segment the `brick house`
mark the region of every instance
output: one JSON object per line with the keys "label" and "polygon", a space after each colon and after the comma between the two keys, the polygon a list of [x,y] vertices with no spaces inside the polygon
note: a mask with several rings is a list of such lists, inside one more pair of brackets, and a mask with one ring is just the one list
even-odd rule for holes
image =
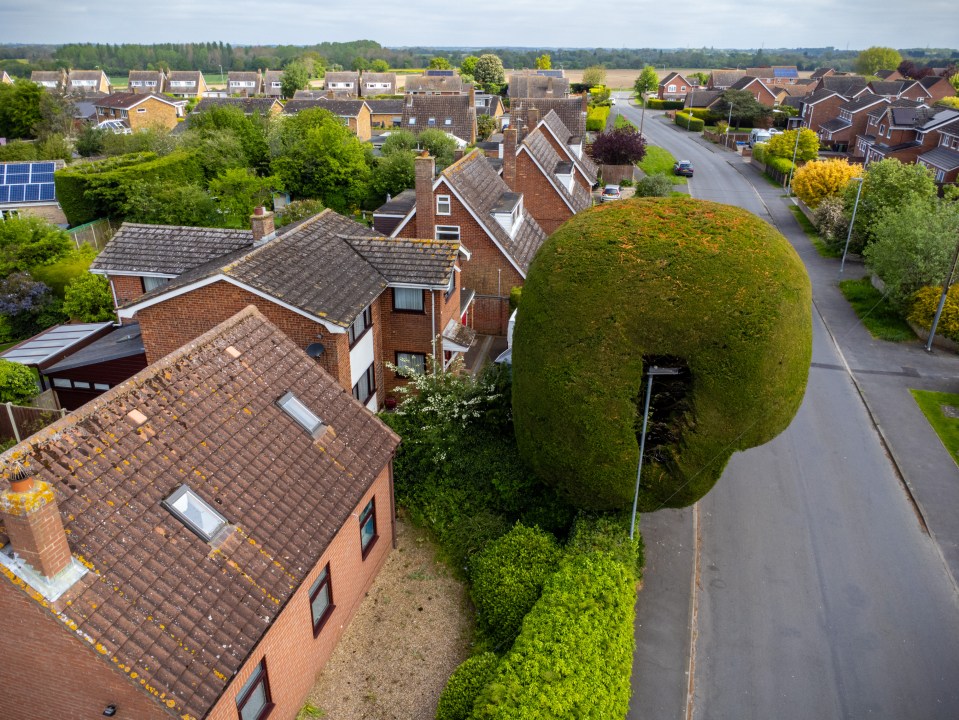
{"label": "brick house", "polygon": [[[441,240],[399,240],[386,237],[328,210],[275,234],[271,212],[253,216],[254,232],[220,230],[212,236],[209,229],[124,225],[97,260],[90,271],[108,275],[117,298],[120,319],[139,321],[148,359],[151,363],[252,303],[301,348],[316,356],[320,365],[337,379],[343,389],[374,411],[382,407],[389,392],[402,382],[385,362],[421,371],[431,355],[439,366],[447,365],[472,344],[466,307],[461,310],[461,280],[458,265],[459,243]],[[139,294],[141,278],[155,277],[151,291]],[[235,244],[234,250],[217,251]],[[198,263],[207,254],[213,259]]]}
{"label": "brick house", "polygon": [[761,104],[770,108],[774,107],[777,103],[777,93],[766,84],[762,79],[750,76],[745,76],[734,83],[729,89],[734,90],[744,90],[751,93],[756,100]]}
{"label": "brick house", "polygon": [[519,98],[511,102],[510,111],[510,126],[515,127],[522,135],[524,127],[532,129],[538,125],[539,121],[553,110],[572,137],[578,138],[581,144],[586,134],[586,117],[588,106],[588,98],[585,94],[578,96],[572,96],[565,98]]}
{"label": "brick house", "polygon": [[848,99],[854,99],[858,97],[863,93],[868,91],[868,82],[864,76],[852,74],[835,74],[831,75],[826,75],[819,78],[813,92],[821,90],[827,90],[835,92],[843,96]]}
{"label": "brick house", "polygon": [[798,121],[799,126],[808,128],[821,135],[823,124],[840,116],[840,107],[850,99],[834,91],[820,89],[802,98],[800,116],[791,120]]}
{"label": "brick house", "polygon": [[547,236],[525,206],[523,195],[511,190],[481,151],[473,150],[434,177],[435,167],[433,158],[424,155],[416,159],[415,204],[393,229],[392,236],[401,238],[430,237],[460,243],[467,257],[461,273],[463,286],[473,292],[463,304],[471,307],[471,324],[479,333],[505,335],[508,320],[510,288],[523,285],[530,262]]}
{"label": "brick house", "polygon": [[544,76],[531,71],[519,73],[514,73],[509,76],[508,83],[508,98],[557,98],[568,97],[570,90],[570,84],[568,79],[564,77]]}
{"label": "brick house", "polygon": [[906,78],[897,70],[890,70],[880,70],[876,72],[876,76],[881,80],[888,81],[905,80]]}
{"label": "brick house", "polygon": [[797,66],[761,66],[761,67],[746,68],[746,75],[762,80],[765,85],[770,88],[792,85],[800,80]]}
{"label": "brick house", "polygon": [[927,167],[933,172],[936,182],[941,185],[950,183],[955,184],[959,178],[959,120],[944,124],[935,131],[938,136],[938,145],[932,149],[918,156],[917,162]]}
{"label": "brick house", "polygon": [[330,91],[337,95],[359,96],[359,73],[354,71],[344,71],[340,72],[326,72],[324,79],[324,83],[325,90]]}
{"label": "brick house", "polygon": [[402,123],[402,119],[404,104],[403,99],[368,99],[364,101],[370,109],[371,117],[371,126],[377,128],[387,128],[400,127]]}
{"label": "brick house", "polygon": [[101,123],[110,120],[119,120],[133,131],[154,127],[172,129],[177,125],[178,111],[177,104],[164,96],[154,94],[116,93],[94,101],[97,122]]}
{"label": "brick house", "polygon": [[167,86],[167,91],[175,97],[182,98],[200,98],[204,97],[208,90],[203,74],[199,71],[171,71],[169,75]]}
{"label": "brick house", "polygon": [[746,76],[747,72],[743,70],[720,69],[711,71],[707,84],[706,89],[723,91],[730,88],[734,84],[742,78]]}
{"label": "brick house", "polygon": [[868,122],[868,114],[870,110],[889,104],[889,100],[880,96],[867,93],[862,95],[857,99],[849,101],[840,105],[838,116],[821,124],[820,131],[820,138],[823,145],[836,152],[854,152],[856,136],[865,132]]}
{"label": "brick house", "polygon": [[318,108],[326,110],[338,117],[344,124],[348,126],[361,142],[365,142],[370,139],[372,132],[372,114],[369,106],[366,101],[358,99],[352,99],[323,97],[316,99],[306,99],[296,98],[289,100],[283,108],[283,114],[295,114],[303,110]]}
{"label": "brick house", "polygon": [[[6,546],[0,554],[0,611],[3,617],[0,715],[23,720],[117,716],[141,720],[270,718],[292,720],[395,544],[392,459],[400,438],[338,388],[334,380],[252,307],[245,309],[187,345],[0,456],[0,507]],[[55,667],[55,678],[42,693],[23,678],[47,677]]]}
{"label": "brick house", "polygon": [[881,122],[890,108],[904,108],[914,110],[924,106],[920,103],[903,99],[889,102],[885,105],[877,105],[867,111],[867,120],[865,130],[856,136],[856,146],[852,156],[865,162],[869,153],[870,148],[888,132],[888,124]]}
{"label": "brick house", "polygon": [[720,100],[724,91],[720,90],[698,89],[693,89],[687,95],[684,102],[684,108],[709,108]]}
{"label": "brick house", "polygon": [[128,76],[128,90],[132,93],[152,93],[161,94],[167,91],[166,84],[167,77],[163,71],[144,71],[130,70]]}
{"label": "brick house", "polygon": [[387,73],[364,72],[360,78],[360,95],[364,97],[369,97],[379,95],[392,95],[397,94],[397,88],[396,73]]}
{"label": "brick house", "polygon": [[495,121],[497,130],[502,127],[503,117],[506,111],[500,96],[487,93],[474,93],[474,106],[476,110],[477,117],[484,115],[490,116]]}
{"label": "brick house", "polygon": [[279,70],[271,70],[267,69],[264,74],[263,79],[263,93],[266,97],[278,99],[282,98],[282,83],[283,71]]}
{"label": "brick house", "polygon": [[215,107],[236,107],[242,110],[245,115],[250,116],[257,114],[265,117],[279,114],[284,106],[274,97],[227,97],[225,98],[205,98],[199,101],[192,111],[194,113],[200,113]]}
{"label": "brick house", "polygon": [[932,75],[920,79],[918,82],[926,93],[926,97],[922,99],[928,104],[933,104],[938,101],[947,98],[956,96],[956,90],[946,77],[940,76]]}
{"label": "brick house", "polygon": [[675,71],[670,73],[663,77],[659,82],[657,95],[658,99],[668,101],[685,101],[687,95],[693,88],[693,84],[681,74]]}
{"label": "brick house", "polygon": [[916,163],[919,157],[940,147],[941,137],[937,130],[959,120],[959,110],[939,107],[903,107],[891,104],[878,119],[879,130],[874,139],[866,148],[865,163],[894,157],[904,163]]}
{"label": "brick house", "polygon": [[466,82],[458,75],[411,75],[405,77],[404,94],[429,95],[466,95],[473,89],[473,85]]}
{"label": "brick house", "polygon": [[227,90],[230,96],[248,97],[263,94],[263,78],[260,71],[230,71],[228,74]]}
{"label": "brick house", "polygon": [[33,216],[42,218],[54,224],[67,226],[67,220],[56,198],[56,190],[54,180],[54,172],[65,167],[64,160],[50,160],[52,161],[16,162],[0,163],[0,218],[15,216]]}
{"label": "brick house", "polygon": [[467,94],[451,95],[413,94],[405,96],[401,124],[402,128],[418,135],[422,131],[432,129],[441,130],[457,139],[461,147],[473,144],[476,139],[476,110],[471,92]]}
{"label": "brick house", "polygon": [[66,92],[72,94],[83,94],[88,95],[92,94],[109,93],[111,89],[110,81],[106,74],[101,70],[71,70],[67,75]]}
{"label": "brick house", "polygon": [[61,88],[66,89],[67,83],[67,71],[63,69],[53,71],[37,71],[35,70],[31,72],[31,81],[45,89],[54,90]]}

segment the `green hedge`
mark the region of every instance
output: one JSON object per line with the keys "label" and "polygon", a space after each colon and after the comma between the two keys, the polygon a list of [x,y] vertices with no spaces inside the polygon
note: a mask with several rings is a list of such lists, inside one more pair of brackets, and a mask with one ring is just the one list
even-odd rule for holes
{"label": "green hedge", "polygon": [[476,699],[485,686],[492,680],[499,662],[498,656],[492,652],[486,652],[466,659],[451,675],[440,697],[436,713],[436,720],[468,720]]}
{"label": "green hedge", "polygon": [[787,176],[795,167],[789,159],[776,156],[766,153],[764,157],[767,167],[777,171]]}
{"label": "green hedge", "polygon": [[58,201],[71,225],[76,226],[104,217],[122,219],[122,206],[127,186],[136,181],[156,181],[180,184],[203,183],[203,173],[201,165],[195,153],[187,151],[179,151],[159,158],[154,152],[137,153],[110,158],[90,163],[80,163],[56,172],[54,177]]}
{"label": "green hedge", "polygon": [[589,131],[601,132],[605,130],[611,108],[608,106],[589,107],[587,114],[586,129]]}
{"label": "green hedge", "polygon": [[635,573],[635,579],[641,579],[644,565],[644,544],[641,534],[637,532],[634,539],[629,539],[630,516],[624,513],[619,515],[603,514],[599,515],[583,514],[575,521],[565,548],[567,556],[582,555],[598,551],[608,553],[625,567]]}
{"label": "green hedge", "polygon": [[669,101],[653,98],[647,99],[647,107],[651,109],[658,109],[669,110],[673,109],[680,110],[683,108],[685,103],[681,101]]}
{"label": "green hedge", "polygon": [[499,664],[492,682],[483,689],[474,705],[472,720],[553,720],[557,718],[577,718],[581,720],[606,720],[625,717],[631,692],[630,683],[634,644],[634,619],[635,587],[633,575],[619,562],[606,553],[597,552],[571,557],[547,582],[542,596],[524,621],[521,632],[510,651]]}
{"label": "green hedge", "polygon": [[480,626],[497,647],[510,644],[518,633],[524,618],[539,598],[544,583],[555,570],[561,555],[561,551],[554,537],[542,530],[517,524],[507,534],[489,543],[471,565],[471,596],[476,607]]}
{"label": "green hedge", "polygon": [[688,130],[691,132],[702,132],[705,126],[704,120],[694,117],[687,113],[683,112],[677,112],[674,121],[677,126]]}

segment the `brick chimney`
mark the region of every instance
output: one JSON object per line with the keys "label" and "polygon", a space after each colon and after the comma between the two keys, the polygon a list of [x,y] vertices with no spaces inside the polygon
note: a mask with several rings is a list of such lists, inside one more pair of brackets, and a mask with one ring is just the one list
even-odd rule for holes
{"label": "brick chimney", "polygon": [[435,172],[435,160],[425,149],[415,160],[416,229],[416,238],[421,239],[433,239],[435,234],[435,206],[432,186]]}
{"label": "brick chimney", "polygon": [[502,176],[504,181],[511,190],[515,191],[516,183],[516,160],[517,130],[511,126],[504,130],[503,149],[503,172]]}
{"label": "brick chimney", "polygon": [[587,90],[581,95],[582,109],[583,114],[588,112],[588,98],[589,94]]}
{"label": "brick chimney", "polygon": [[554,97],[554,80],[552,76],[548,76],[547,81],[547,90],[546,92],[548,97]]}
{"label": "brick chimney", "polygon": [[17,466],[10,480],[10,489],[0,494],[0,513],[14,553],[34,570],[50,580],[73,564],[54,492],[49,484],[33,479],[24,468]]}
{"label": "brick chimney", "polygon": [[254,209],[254,214],[250,217],[254,245],[274,238],[275,236],[274,213],[266,210],[263,206],[259,206]]}

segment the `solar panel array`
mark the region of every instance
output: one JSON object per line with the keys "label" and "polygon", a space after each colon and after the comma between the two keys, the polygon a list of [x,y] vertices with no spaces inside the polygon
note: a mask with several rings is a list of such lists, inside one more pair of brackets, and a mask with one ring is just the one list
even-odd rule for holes
{"label": "solar panel array", "polygon": [[50,202],[55,200],[54,178],[55,162],[25,162],[23,163],[0,163],[0,203]]}

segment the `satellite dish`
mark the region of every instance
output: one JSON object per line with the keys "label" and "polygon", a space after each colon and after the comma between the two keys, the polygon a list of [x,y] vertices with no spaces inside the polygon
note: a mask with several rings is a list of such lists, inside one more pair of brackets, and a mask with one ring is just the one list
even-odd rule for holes
{"label": "satellite dish", "polygon": [[321,343],[317,342],[311,344],[306,348],[306,352],[310,357],[315,359],[320,357],[325,351],[325,346]]}

